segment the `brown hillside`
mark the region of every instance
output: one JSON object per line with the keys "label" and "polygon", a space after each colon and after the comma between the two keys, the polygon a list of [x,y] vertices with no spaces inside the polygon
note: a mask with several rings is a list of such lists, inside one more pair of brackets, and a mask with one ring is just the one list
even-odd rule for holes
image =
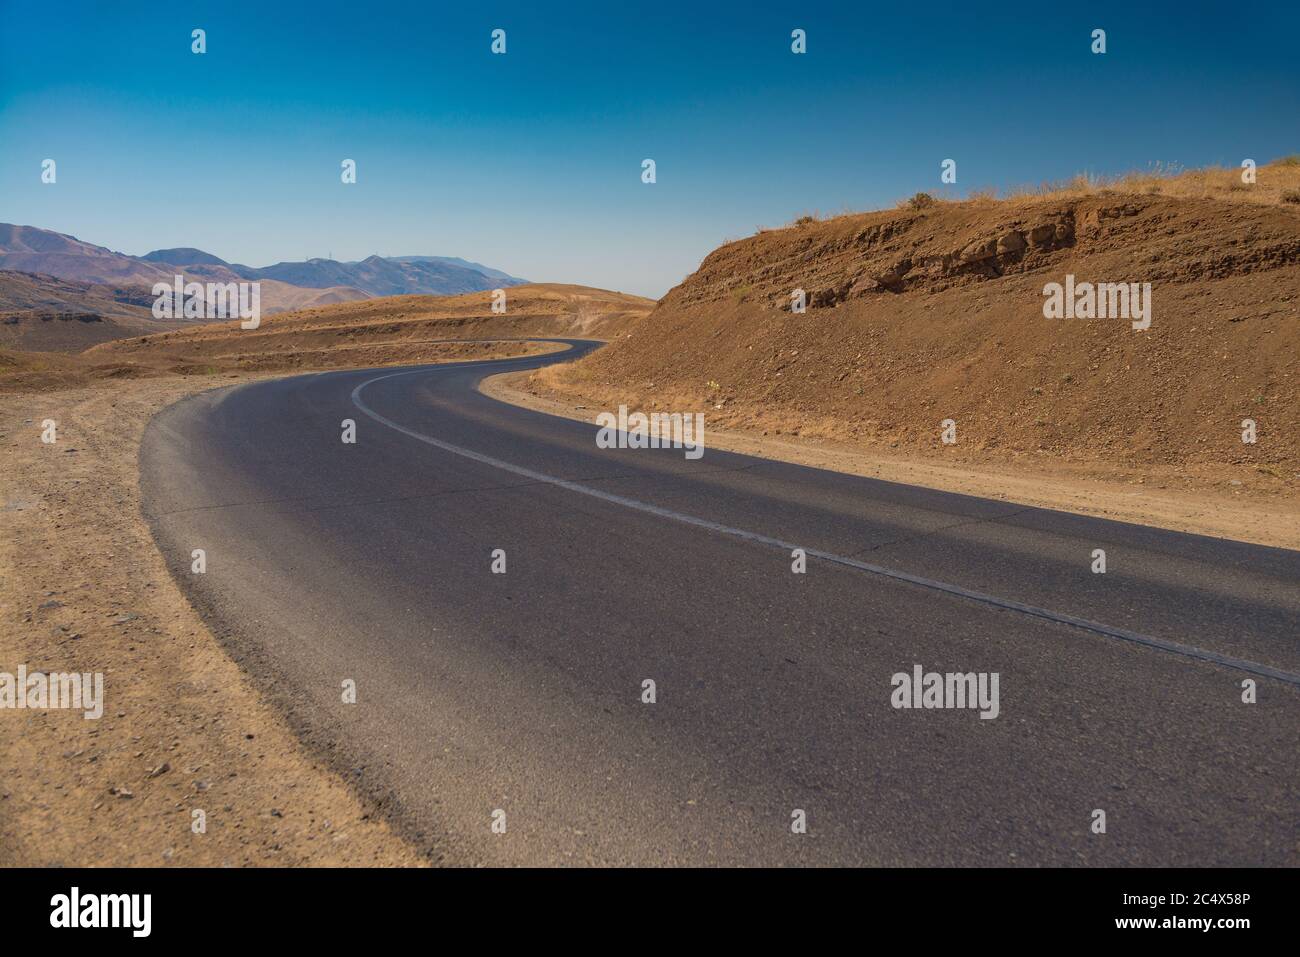
{"label": "brown hillside", "polygon": [[[654,305],[652,299],[578,286],[539,284],[508,288],[505,315],[491,313],[491,293],[479,292],[446,297],[424,296],[385,297],[304,310],[264,318],[258,330],[242,330],[236,322],[200,325],[176,332],[102,344],[84,353],[87,362],[123,364],[180,370],[193,366],[220,369],[262,370],[355,367],[412,363],[445,357],[446,349],[435,343],[447,339],[496,339],[535,336],[602,338],[617,335],[635,325]],[[476,349],[467,343],[460,347],[466,359],[476,357]]]}
{"label": "brown hillside", "polygon": [[[152,315],[155,299],[149,285],[84,282],[35,273],[0,270],[0,348],[28,351],[76,353],[104,342],[194,326],[207,320],[157,320]],[[369,297],[358,290],[302,288],[264,279],[261,288],[264,315]]]}
{"label": "brown hillside", "polygon": [[[1248,464],[1294,486],[1300,467],[1300,205],[1105,190],[1001,201],[977,200],[852,215],[765,232],[718,248],[686,281],[670,292],[632,335],[571,366],[543,370],[535,382],[603,403],[705,409],[712,425],[836,439],[953,456],[1046,457],[1173,466],[1196,462]],[[1153,307],[1150,329],[1136,332],[1125,319],[1046,319],[1043,286],[1069,275],[1079,282],[1150,282]],[[958,422],[958,446],[939,444],[940,422]],[[807,291],[808,312],[792,315],[789,298],[796,287]],[[1258,444],[1242,444],[1241,421],[1258,422]]]}
{"label": "brown hillside", "polygon": [[99,342],[179,328],[183,323],[154,320],[151,311],[152,299],[146,287],[116,286],[78,282],[32,273],[0,271],[0,348],[47,352],[78,352]]}
{"label": "brown hillside", "polygon": [[99,343],[145,334],[152,330],[177,329],[181,324],[174,322],[157,322],[110,317],[91,311],[71,311],[65,308],[57,311],[32,311],[17,313],[0,313],[0,348],[25,351],[76,353]]}

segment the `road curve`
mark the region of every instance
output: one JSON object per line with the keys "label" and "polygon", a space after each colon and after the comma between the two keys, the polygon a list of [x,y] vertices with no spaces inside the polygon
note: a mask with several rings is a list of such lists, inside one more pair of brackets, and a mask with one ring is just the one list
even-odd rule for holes
{"label": "road curve", "polygon": [[[861,478],[712,450],[692,461],[679,449],[598,449],[595,426],[509,406],[476,391],[483,376],[571,359],[595,344],[566,339],[572,352],[508,360],[300,375],[208,392],[168,407],[147,428],[140,455],[143,508],[171,570],[200,612],[306,740],[439,861],[458,864],[1294,865],[1300,788],[1300,553],[1193,536]],[[926,671],[998,674],[998,716],[987,720],[975,709],[893,708],[894,674]],[[791,573],[793,547],[807,551],[807,572]],[[356,421],[356,444],[341,442],[342,420]],[[1091,572],[1095,548],[1106,550],[1107,572]],[[505,550],[506,573],[492,573],[492,550]],[[195,548],[205,549],[206,572],[190,571]],[[343,684],[355,681],[356,703],[343,702]],[[1257,701],[1243,702],[1243,682],[1255,683]]]}

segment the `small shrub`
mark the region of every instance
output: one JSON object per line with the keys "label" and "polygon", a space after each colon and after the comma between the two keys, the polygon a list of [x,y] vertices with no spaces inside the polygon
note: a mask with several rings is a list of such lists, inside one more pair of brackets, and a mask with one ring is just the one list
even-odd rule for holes
{"label": "small shrub", "polygon": [[910,209],[917,210],[926,208],[934,205],[936,201],[932,195],[924,192],[918,192],[907,200],[907,204]]}
{"label": "small shrub", "polygon": [[1300,190],[1291,190],[1283,191],[1281,198],[1284,203],[1296,204],[1300,204]]}

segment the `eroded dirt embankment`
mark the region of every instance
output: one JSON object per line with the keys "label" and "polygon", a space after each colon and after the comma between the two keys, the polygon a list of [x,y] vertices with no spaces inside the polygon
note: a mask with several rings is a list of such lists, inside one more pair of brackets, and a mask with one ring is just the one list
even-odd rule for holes
{"label": "eroded dirt embankment", "polygon": [[[1211,199],[1103,193],[1026,201],[945,203],[849,216],[760,233],[717,249],[632,332],[578,363],[538,371],[527,389],[598,409],[618,407],[706,412],[708,427],[782,441],[816,440],[865,455],[960,471],[1087,478],[1131,492],[1186,491],[1202,497],[1192,512],[1249,501],[1293,513],[1300,481],[1300,208]],[[1068,283],[1150,283],[1150,328],[1137,332],[1129,317],[1046,319],[1044,287]],[[792,312],[792,294],[805,290],[808,311]],[[956,444],[943,443],[944,420],[954,422]],[[1232,521],[1200,523],[1224,535]],[[1256,442],[1242,442],[1247,420],[1253,423]],[[1123,511],[1140,518],[1141,500]]]}

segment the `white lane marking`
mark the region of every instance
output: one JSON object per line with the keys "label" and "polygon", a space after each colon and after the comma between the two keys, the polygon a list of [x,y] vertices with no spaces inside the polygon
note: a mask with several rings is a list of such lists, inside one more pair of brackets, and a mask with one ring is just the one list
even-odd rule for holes
{"label": "white lane marking", "polygon": [[957,586],[804,546],[679,512],[529,469],[416,432],[377,413],[362,401],[360,394],[367,385],[393,377],[427,373],[431,370],[421,369],[378,376],[360,383],[351,393],[352,403],[369,417],[405,435],[453,454],[542,483],[551,485],[624,507],[732,537],[789,551],[801,546],[807,556],[933,590],[1167,652],[1300,686],[1300,675],[1251,661],[1123,629],[974,591]]}

